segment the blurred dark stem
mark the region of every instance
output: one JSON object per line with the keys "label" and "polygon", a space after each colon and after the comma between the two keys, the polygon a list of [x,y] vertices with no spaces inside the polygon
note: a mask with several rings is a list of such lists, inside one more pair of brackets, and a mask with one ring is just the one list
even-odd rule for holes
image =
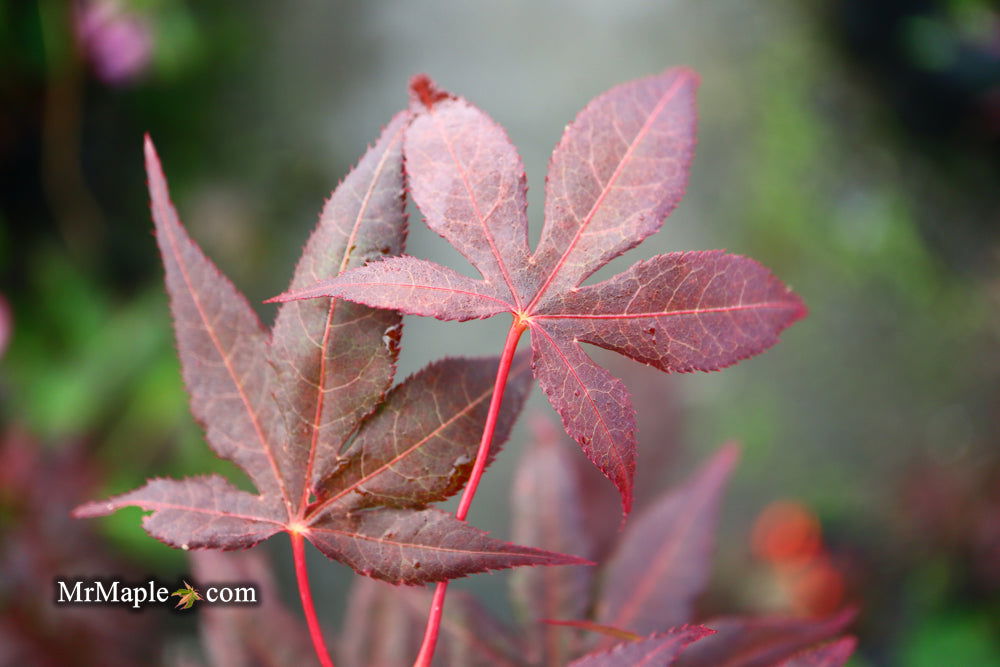
{"label": "blurred dark stem", "polygon": [[[47,0],[39,4],[40,20],[47,73],[42,136],[42,182],[62,236],[69,250],[77,259],[85,262],[94,256],[95,250],[100,247],[106,227],[101,209],[85,182],[81,161],[81,112],[84,77],[79,45],[72,27],[74,4],[63,0]],[[59,58],[59,43],[69,45],[65,57]]]}

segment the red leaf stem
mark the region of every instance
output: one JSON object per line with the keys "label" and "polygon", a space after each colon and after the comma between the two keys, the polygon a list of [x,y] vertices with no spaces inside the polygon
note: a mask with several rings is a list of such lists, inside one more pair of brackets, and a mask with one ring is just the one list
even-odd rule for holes
{"label": "red leaf stem", "polygon": [[295,569],[299,592],[311,639],[318,659],[322,667],[335,667],[325,642],[315,609],[309,585],[304,546],[304,540],[301,532],[289,532],[293,553]]}
{"label": "red leaf stem", "polygon": [[[512,363],[520,338],[527,326],[522,320],[516,318],[508,333],[498,368],[492,397],[472,473],[461,497],[455,517],[461,521],[465,520],[481,478],[489,459],[489,453],[500,412],[503,397]],[[447,581],[438,582],[432,601],[424,637],[418,657],[414,663],[415,667],[429,667],[432,661],[438,638],[448,585]]]}

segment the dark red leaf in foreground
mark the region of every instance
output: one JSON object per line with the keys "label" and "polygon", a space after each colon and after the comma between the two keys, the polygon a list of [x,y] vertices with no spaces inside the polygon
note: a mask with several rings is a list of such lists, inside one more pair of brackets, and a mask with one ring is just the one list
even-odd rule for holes
{"label": "dark red leaf in foreground", "polygon": [[816,643],[837,635],[852,621],[856,614],[855,610],[846,610],[821,619],[780,617],[730,617],[706,621],[704,625],[716,631],[716,634],[697,644],[677,661],[678,667],[769,667]]}
{"label": "dark red leaf in foreground", "polygon": [[[278,311],[273,328],[271,358],[278,370],[277,400],[287,421],[288,449],[306,457],[306,486],[318,484],[333,469],[335,457],[365,415],[373,411],[393,381],[401,331],[401,316],[396,312],[373,309],[341,300],[324,299],[283,305]],[[402,133],[409,115],[400,113],[385,130],[382,139],[365,154],[324,205],[320,219],[297,264],[290,288],[302,287],[383,256],[402,253],[406,232],[401,155]]]}
{"label": "dark red leaf in foreground", "polygon": [[144,517],[142,526],[153,536],[171,546],[187,550],[203,548],[242,549],[251,547],[285,528],[287,520],[279,504],[268,501],[267,496],[253,494],[237,489],[220,476],[212,475],[175,480],[171,479],[154,479],[138,489],[106,500],[87,503],[77,508],[73,513],[78,519],[106,515],[125,507],[137,506],[154,512]]}
{"label": "dark red leaf in foreground", "polygon": [[643,634],[687,622],[692,618],[694,603],[708,582],[719,512],[723,491],[738,458],[738,447],[730,444],[723,447],[689,482],[661,498],[630,523],[616,550],[605,567],[596,619],[600,623]]}
{"label": "dark red leaf in foreground", "polygon": [[[505,543],[424,505],[457,493],[468,478],[492,392],[497,359],[445,360],[416,373],[384,397],[392,382],[401,331],[399,315],[333,299],[282,305],[271,337],[242,296],[186,234],[169,199],[167,185],[151,141],[145,143],[154,222],[164,262],[181,362],[195,416],[204,424],[211,447],[246,471],[260,495],[238,490],[219,476],[150,481],[147,485],[109,500],[85,504],[74,512],[79,517],[99,516],[129,505],[152,511],[143,524],[153,536],[179,548],[247,549],[279,531],[302,534],[328,556],[342,561],[364,574],[398,583],[417,584],[507,567],[581,562],[575,558]],[[405,229],[401,143],[409,113],[398,114],[331,197],[296,269],[292,287],[306,284],[402,248]],[[527,359],[521,359],[511,373],[509,396],[498,419],[497,437],[505,440],[530,386]]]}
{"label": "dark red leaf in foreground", "polygon": [[[383,403],[364,425],[347,451],[338,457],[337,466],[322,482],[324,500],[313,509],[314,514],[333,506],[377,506],[418,507],[448,498],[461,489],[473,464],[468,444],[478,442],[492,393],[492,379],[499,361],[493,357],[478,359],[447,359],[433,363],[392,390]],[[515,359],[511,374],[510,390],[504,395],[508,410],[502,412],[496,426],[498,442],[505,442],[530,387],[528,360],[523,356]],[[491,461],[500,448],[491,449]]]}
{"label": "dark red leaf in foreground", "polygon": [[631,508],[635,457],[635,416],[625,385],[591,360],[580,343],[598,345],[669,372],[717,370],[769,348],[782,330],[805,314],[802,302],[763,267],[750,259],[718,252],[676,253],[652,258],[602,283],[579,287],[589,275],[657,230],[683,196],[694,146],[696,74],[681,67],[613,88],[591,102],[568,128],[553,154],[548,175],[544,229],[537,249],[528,247],[525,176],[520,158],[501,127],[467,101],[435,90],[424,77],[413,90],[418,112],[406,134],[404,150],[412,194],[431,228],[443,236],[481,272],[483,280],[469,278],[430,262],[407,257],[386,259],[303,289],[291,289],[277,301],[336,296],[372,306],[450,320],[466,320],[510,312],[531,331],[535,375],[566,428],[594,464],[619,488],[625,513]]}
{"label": "dark red leaf in foreground", "polygon": [[679,655],[691,644],[715,632],[702,626],[681,626],[662,632],[653,634],[635,641],[622,642],[609,649],[589,654],[571,663],[572,667],[659,667],[673,664]]}
{"label": "dark red leaf in foreground", "polygon": [[804,650],[781,663],[780,667],[843,667],[852,655],[857,645],[857,640],[853,637],[848,636],[828,643],[815,648]]}
{"label": "dark red leaf in foreground", "polygon": [[554,565],[588,563],[582,559],[506,543],[487,537],[486,533],[456,518],[452,514],[430,509],[420,511],[396,509],[378,509],[325,518],[311,526],[307,535],[314,545],[329,557],[345,563],[360,573],[398,584],[413,584],[456,578],[470,574],[525,565]]}
{"label": "dark red leaf in foreground", "polygon": [[270,393],[276,385],[274,368],[268,363],[268,334],[243,296],[190,239],[181,224],[169,196],[167,184],[151,140],[147,137],[145,144],[146,167],[157,240],[165,267],[167,287],[185,384],[191,397],[190,405],[195,418],[204,425],[208,442],[219,455],[234,462],[248,474],[259,492],[273,504],[283,506],[286,517],[294,513],[302,483],[300,469],[302,461],[298,451],[280,451],[286,425]]}

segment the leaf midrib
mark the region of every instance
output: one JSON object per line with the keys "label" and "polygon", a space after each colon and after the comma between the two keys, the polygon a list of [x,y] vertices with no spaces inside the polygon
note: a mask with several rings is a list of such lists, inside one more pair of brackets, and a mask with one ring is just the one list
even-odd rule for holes
{"label": "leaf midrib", "polygon": [[[316,407],[311,427],[312,431],[302,493],[297,510],[299,515],[303,514],[308,506],[316,454],[318,449],[322,418],[325,402],[327,376],[328,346],[338,299],[332,298],[328,309],[320,352],[319,375],[317,385]],[[346,242],[337,275],[342,274],[350,259],[361,223],[368,208],[376,184],[380,179],[386,165],[388,156],[394,144],[401,136],[405,125],[403,125],[386,145],[374,170],[364,197],[358,210],[353,226]]]}
{"label": "leaf midrib", "polygon": [[749,310],[783,309],[792,310],[796,309],[796,305],[786,302],[760,302],[748,304],[742,304],[731,306],[712,307],[653,312],[623,313],[599,313],[595,314],[579,313],[556,313],[531,315],[533,319],[588,319],[599,320],[603,319],[610,320],[676,316],[734,312]]}
{"label": "leaf midrib", "polygon": [[[165,220],[163,227],[169,238],[169,243],[176,264],[192,301],[218,354],[221,358],[245,408],[271,467],[289,516],[292,516],[292,507],[288,492],[270,444],[264,434],[255,410],[252,408],[241,381],[232,365],[228,354],[224,351],[213,326],[209,321],[197,293],[194,289],[184,261],[177,245],[178,240],[170,222],[180,223],[172,220]],[[165,182],[156,185],[165,187]],[[168,200],[163,205],[171,206]],[[160,168],[162,179],[162,166]]]}
{"label": "leaf midrib", "polygon": [[[439,119],[432,109],[429,114],[437,131],[457,168],[474,210],[498,267],[507,286],[515,302],[520,310],[520,296],[514,286],[505,262],[498,249],[492,234],[487,224],[487,217],[483,216],[480,210],[478,201],[474,193],[464,165],[458,158],[448,136],[441,127]],[[498,198],[497,203],[490,212],[491,216],[499,203],[500,198]]]}
{"label": "leaf midrib", "polygon": [[647,118],[637,134],[632,140],[608,181],[605,185],[586,216],[580,224],[573,238],[552,270],[529,304],[526,310],[531,313],[540,301],[557,275],[565,264],[585,231],[624,170],[638,144],[645,138],[655,121],[687,80],[687,75],[682,72],[663,95]]}
{"label": "leaf midrib", "polygon": [[400,461],[409,456],[473,409],[494,391],[490,387],[446,421],[442,423],[420,440],[367,475],[349,485],[333,496],[325,500],[314,508],[307,520],[310,525],[323,518],[325,509],[344,496],[353,491],[369,480],[385,471]]}

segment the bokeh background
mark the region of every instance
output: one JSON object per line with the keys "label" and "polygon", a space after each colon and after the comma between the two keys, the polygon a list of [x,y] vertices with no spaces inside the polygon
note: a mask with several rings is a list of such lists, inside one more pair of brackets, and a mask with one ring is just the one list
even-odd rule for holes
{"label": "bokeh background", "polygon": [[[701,72],[699,148],[687,197],[662,231],[596,277],[665,250],[723,248],[758,258],[802,294],[812,311],[774,350],[722,373],[672,377],[596,352],[636,393],[643,451],[659,451],[664,483],[680,480],[727,438],[743,442],[743,458],[727,501],[707,613],[763,610],[811,613],[845,602],[860,604],[858,665],[1000,665],[1000,353],[1000,8],[989,0],[822,0],[608,1],[199,3],[181,0],[0,1],[0,350],[0,481],[0,633],[8,652],[85,665],[90,655],[156,663],[201,659],[194,618],[152,610],[104,623],[51,606],[51,577],[82,572],[172,578],[192,572],[186,558],[145,535],[134,509],[94,523],[70,521],[67,508],[82,500],[132,488],[148,476],[234,470],[211,455],[187,410],[149,216],[141,160],[141,136],[148,130],[157,142],[181,217],[209,255],[255,303],[282,291],[325,197],[405,99],[408,78],[421,71],[482,107],[508,129],[527,166],[533,234],[540,230],[545,165],[564,126],[589,99],[612,85],[682,63]],[[407,317],[399,377],[445,355],[497,353],[507,322],[446,323]],[[781,516],[794,549],[797,525],[819,526],[827,573],[804,581],[782,576],[776,554],[758,539]],[[507,538],[511,472],[531,433],[521,425],[485,479],[470,520]],[[351,573],[313,552],[310,565],[321,616],[331,631],[339,626]],[[408,251],[468,272],[463,259],[427,229],[414,210]],[[502,572],[462,582],[502,615],[510,616]],[[287,546],[279,537],[266,545],[282,595],[297,613]],[[536,390],[528,410],[548,417],[552,412]]]}

